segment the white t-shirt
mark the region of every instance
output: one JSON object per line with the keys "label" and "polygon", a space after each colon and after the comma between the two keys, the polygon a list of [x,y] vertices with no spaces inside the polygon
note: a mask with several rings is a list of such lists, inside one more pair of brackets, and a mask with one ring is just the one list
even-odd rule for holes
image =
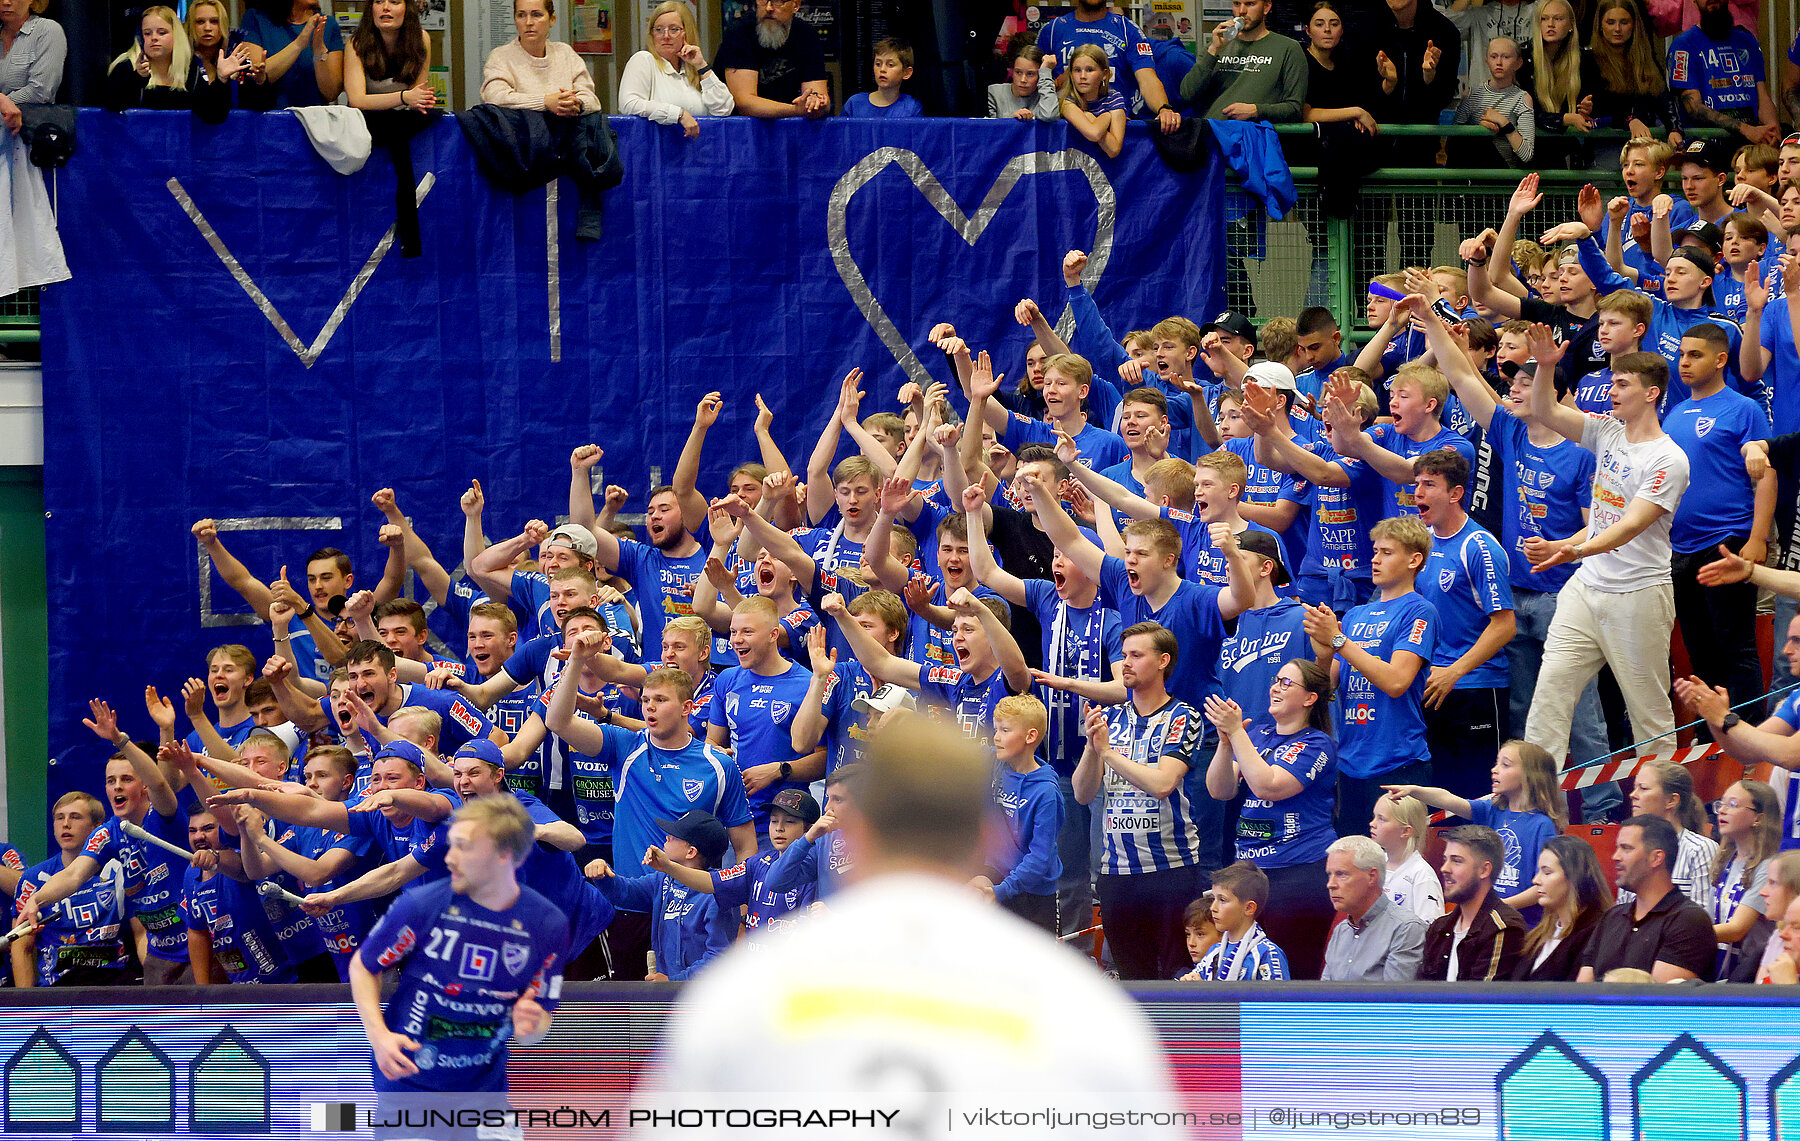
{"label": "white t-shirt", "polygon": [[1420,853],[1414,851],[1400,867],[1387,870],[1384,879],[1384,891],[1396,906],[1417,916],[1428,925],[1445,914],[1441,878]]}
{"label": "white t-shirt", "polygon": [[1618,522],[1634,499],[1644,498],[1663,508],[1665,513],[1634,539],[1615,550],[1581,559],[1574,575],[1592,589],[1606,593],[1626,593],[1671,582],[1672,549],[1670,539],[1674,513],[1689,480],[1689,462],[1678,444],[1666,435],[1637,443],[1628,443],[1624,423],[1610,416],[1588,414],[1581,444],[1597,455],[1588,534],[1595,537]]}
{"label": "white t-shirt", "polygon": [[[686,990],[667,1030],[646,1094],[645,1108],[688,1108],[716,1093],[724,1105],[740,1105],[746,1095],[796,1095],[828,1100],[880,1094],[888,1105],[931,1106],[925,1132],[934,1135],[943,1128],[947,1101],[1034,1092],[1126,1109],[1173,1112],[1178,1106],[1162,1047],[1143,1012],[1089,960],[946,878],[891,874],[835,894],[828,910],[805,915],[759,943],[739,943],[709,966]],[[1110,1129],[1107,1136],[1167,1137],[1166,1126]]]}

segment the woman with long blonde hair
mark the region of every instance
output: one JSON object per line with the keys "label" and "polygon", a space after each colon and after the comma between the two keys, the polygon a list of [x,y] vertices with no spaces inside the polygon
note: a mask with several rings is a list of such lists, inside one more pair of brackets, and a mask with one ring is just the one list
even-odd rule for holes
{"label": "woman with long blonde hair", "polygon": [[1585,97],[1581,87],[1582,51],[1576,29],[1576,12],[1569,0],[1544,0],[1538,9],[1537,24],[1533,34],[1531,60],[1533,101],[1539,131],[1558,133],[1576,132],[1585,134],[1593,129],[1592,100]]}
{"label": "woman with long blonde hair", "polygon": [[644,117],[661,124],[681,126],[686,138],[697,138],[700,129],[696,116],[729,117],[736,104],[724,81],[707,62],[700,48],[693,12],[684,0],[665,0],[651,11],[646,34],[650,49],[636,52],[625,66],[620,79],[620,108],[623,113]]}
{"label": "woman with long blonde hair", "polygon": [[[212,82],[207,71],[196,58],[184,24],[172,9],[161,4],[145,8],[140,15],[139,31],[130,48],[113,60],[107,75],[108,107],[120,111],[134,108],[168,110],[204,110],[210,112],[229,106],[230,92],[228,82]],[[243,70],[244,60],[226,64],[232,71],[227,79]]]}

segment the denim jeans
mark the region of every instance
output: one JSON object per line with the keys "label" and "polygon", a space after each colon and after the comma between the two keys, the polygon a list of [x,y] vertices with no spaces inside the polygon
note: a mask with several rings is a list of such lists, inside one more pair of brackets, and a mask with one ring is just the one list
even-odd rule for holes
{"label": "denim jeans", "polygon": [[1058,837],[1058,851],[1062,867],[1062,875],[1058,882],[1057,897],[1063,936],[1093,925],[1092,867],[1095,844],[1091,806],[1079,804],[1073,795],[1071,776],[1059,773],[1057,778],[1065,810],[1064,822]]}

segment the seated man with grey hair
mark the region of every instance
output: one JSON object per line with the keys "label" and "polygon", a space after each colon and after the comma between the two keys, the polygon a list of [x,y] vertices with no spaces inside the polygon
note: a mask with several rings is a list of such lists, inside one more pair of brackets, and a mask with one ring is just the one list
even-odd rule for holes
{"label": "seated man with grey hair", "polygon": [[1382,889],[1388,859],[1382,848],[1367,835],[1342,836],[1328,847],[1326,857],[1326,887],[1333,906],[1346,917],[1330,932],[1321,979],[1329,981],[1413,981],[1421,962],[1426,926],[1415,914],[1397,907]]}

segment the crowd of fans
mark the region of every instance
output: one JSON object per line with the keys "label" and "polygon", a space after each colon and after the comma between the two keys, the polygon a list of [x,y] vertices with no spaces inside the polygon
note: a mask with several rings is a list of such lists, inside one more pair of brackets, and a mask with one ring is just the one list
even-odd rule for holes
{"label": "crowd of fans", "polygon": [[[1760,716],[1759,589],[1776,593],[1777,675],[1800,670],[1800,137],[1782,141],[1760,63],[1721,63],[1724,43],[1754,50],[1721,0],[1703,0],[1663,74],[1634,0],[1578,11],[1563,0],[1439,11],[1408,0],[1351,27],[1327,0],[1309,14],[1307,50],[1267,27],[1268,4],[1242,0],[1184,72],[1119,17],[1085,1],[1009,56],[1010,79],[988,91],[992,115],[1068,122],[1114,155],[1134,111],[1178,129],[1177,97],[1208,117],[1302,119],[1368,133],[1386,122],[1437,122],[1455,98],[1464,43],[1485,60],[1456,114],[1487,126],[1511,162],[1601,125],[1628,125],[1616,196],[1584,187],[1577,214],[1520,237],[1542,196],[1527,174],[1495,228],[1467,237],[1457,265],[1397,265],[1368,281],[1369,342],[1352,352],[1327,308],[1255,324],[1233,311],[1116,334],[1082,283],[1083,252],[1064,258],[1065,296],[1014,310],[1028,337],[1010,383],[947,323],[931,331],[955,382],[901,388],[898,409],[865,410],[860,370],[843,377],[817,445],[798,468],[778,448],[763,407],[724,487],[697,486],[723,397],[702,398],[670,483],[649,493],[641,531],[618,520],[628,493],[590,484],[601,446],[572,449],[567,525],[546,526],[553,504],[507,505],[506,536],[490,541],[479,481],[463,495],[462,575],[448,573],[386,489],[375,493],[387,563],[369,590],[336,548],[306,557],[304,587],[252,573],[203,519],[192,534],[214,569],[272,629],[269,652],[219,645],[176,700],[145,691],[155,739],[135,740],[101,698],[86,723],[111,750],[102,798],[72,791],[54,805],[49,860],[0,852],[0,881],[20,918],[9,964],[15,986],[338,980],[395,891],[445,876],[446,821],[464,799],[516,797],[536,825],[522,879],[569,917],[571,978],[687,979],[727,946],[822,908],[855,863],[836,826],[870,736],[892,718],[947,717],[993,752],[994,846],[971,891],[1064,939],[1088,934],[1097,904],[1107,960],[1123,979],[1727,980],[1794,983],[1800,943],[1800,688]],[[348,50],[306,0],[228,31],[220,4],[191,0],[184,16],[153,6],[111,75],[117,105],[209,109],[348,101],[367,111],[431,111],[430,49],[409,0],[372,0]],[[823,116],[832,105],[813,37],[790,34],[796,3],[763,1],[706,62],[685,4],[660,4],[621,85],[622,109],[696,134],[707,115]],[[601,110],[580,57],[549,38],[554,0],[517,0],[518,38],[487,61],[485,102],[573,119]],[[1707,804],[1677,763],[1673,693],[1746,773]],[[875,50],[875,89],[845,105],[848,115],[916,115],[905,44]],[[54,59],[55,32],[0,0],[0,46]],[[1628,782],[1568,791],[1563,775],[1625,750],[1641,757]],[[1563,834],[1571,815],[1619,826],[1608,869],[1585,838]],[[1680,138],[1681,123],[1735,124],[1743,143]],[[431,596],[441,629],[401,589],[410,571]],[[1433,867],[1431,809],[1456,817]],[[1076,320],[1066,342],[1043,316],[1067,302]],[[1691,675],[1670,676],[1678,625]]]}
{"label": "crowd of fans", "polygon": [[[988,116],[1066,122],[1109,155],[1119,154],[1128,117],[1149,118],[1162,133],[1176,132],[1184,118],[1316,124],[1317,146],[1338,162],[1585,167],[1608,164],[1610,151],[1586,137],[1600,129],[1658,138],[1678,150],[1693,127],[1722,129],[1744,142],[1774,147],[1782,137],[1780,120],[1800,110],[1800,58],[1789,51],[1775,93],[1753,19],[1724,0],[1703,0],[1678,11],[1639,0],[1500,0],[1479,4],[1390,0],[1374,10],[1322,0],[1277,15],[1271,0],[1234,0],[1232,17],[1187,43],[1159,27],[1153,39],[1106,2],[1076,0],[1073,12],[996,42],[993,60],[971,61],[970,75],[1005,76],[985,91]],[[105,96],[112,107],[187,108],[215,120],[232,108],[304,107],[344,100],[361,110],[434,110],[429,39],[419,21],[420,0],[370,0],[350,41],[316,0],[249,0],[235,29],[221,0],[198,0],[177,10],[159,5],[142,7],[135,37],[109,66]],[[689,4],[668,0],[651,11],[643,50],[630,57],[620,79],[617,111],[680,127],[692,138],[706,116],[823,117],[834,111],[822,41],[797,14],[800,0],[758,0],[754,14],[727,28],[709,64]],[[547,39],[557,17],[555,0],[520,0],[513,9],[520,38],[493,51],[485,68],[480,100],[567,116],[599,113],[602,104],[584,63],[567,44]],[[48,103],[59,83],[63,52],[60,30],[21,1],[7,6],[0,93]],[[838,113],[854,118],[908,118],[926,113],[921,101],[904,89],[914,76],[914,50],[899,39],[872,46],[872,75],[843,77],[858,93],[841,100]],[[1383,124],[1480,125],[1495,141],[1412,137],[1386,150],[1368,146]],[[28,51],[13,64],[10,39],[23,31]]]}
{"label": "crowd of fans", "polygon": [[[87,724],[116,751],[105,772],[109,804],[72,792],[54,806],[58,855],[0,874],[30,932],[14,944],[15,983],[336,978],[393,891],[443,874],[443,824],[461,798],[517,796],[538,826],[524,878],[571,918],[574,978],[686,978],[726,946],[824,904],[855,861],[834,828],[867,738],[889,717],[946,716],[993,751],[997,844],[971,889],[1058,936],[1086,933],[1097,901],[1109,961],[1123,978],[1581,979],[1634,969],[1660,979],[1794,981],[1800,836],[1791,771],[1800,770],[1800,688],[1765,718],[1756,632],[1759,587],[1780,595],[1778,672],[1799,675],[1800,357],[1799,190],[1773,195],[1748,146],[1728,201],[1717,144],[1693,142],[1682,153],[1682,207],[1662,192],[1668,146],[1644,137],[1622,149],[1623,195],[1583,189],[1576,218],[1516,239],[1541,197],[1527,174],[1498,225],[1463,242],[1461,266],[1402,267],[1367,283],[1372,339],[1352,356],[1328,309],[1254,325],[1228,310],[1202,326],[1179,314],[1117,336],[1082,283],[1082,251],[1062,263],[1074,330],[1064,342],[1029,298],[1012,315],[1030,337],[1010,385],[946,323],[931,330],[955,383],[903,387],[900,410],[866,412],[859,369],[842,378],[821,436],[802,466],[782,455],[763,407],[724,487],[696,486],[723,397],[701,399],[671,483],[650,492],[641,533],[617,520],[628,493],[590,485],[600,446],[572,450],[567,522],[488,540],[481,484],[462,496],[464,577],[448,574],[386,490],[375,493],[387,563],[369,591],[334,548],[307,557],[305,590],[253,575],[203,519],[192,530],[211,565],[272,628],[272,653],[222,645],[176,701],[145,693],[158,738],[135,743],[101,699]],[[1709,805],[1677,763],[1673,692],[1745,773]],[[1613,756],[1617,740],[1641,757],[1628,782],[1568,791],[1562,774]],[[1586,839],[1562,835],[1572,815],[1618,827],[1610,877]],[[422,605],[399,595],[411,571],[444,617],[439,653]],[[1455,818],[1436,868],[1426,862],[1432,808]],[[1671,677],[1677,625],[1690,674]]]}

